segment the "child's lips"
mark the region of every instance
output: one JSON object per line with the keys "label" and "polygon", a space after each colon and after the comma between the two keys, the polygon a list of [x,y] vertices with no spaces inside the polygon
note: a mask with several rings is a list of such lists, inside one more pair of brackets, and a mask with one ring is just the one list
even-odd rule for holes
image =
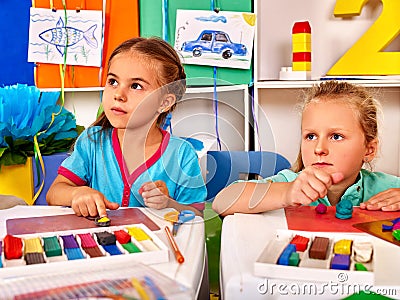
{"label": "child's lips", "polygon": [[313,166],[318,168],[329,167],[327,166],[332,166],[332,164],[324,162],[316,162],[318,163],[314,163]]}
{"label": "child's lips", "polygon": [[116,107],[112,107],[111,110],[112,112],[119,115],[122,114],[126,114],[126,111],[125,111],[120,108]]}

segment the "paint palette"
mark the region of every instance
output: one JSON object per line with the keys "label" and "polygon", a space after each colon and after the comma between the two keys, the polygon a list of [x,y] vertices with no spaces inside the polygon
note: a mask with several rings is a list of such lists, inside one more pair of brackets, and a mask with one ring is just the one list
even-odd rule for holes
{"label": "paint palette", "polygon": [[53,232],[47,232],[22,235],[8,235],[3,238],[0,265],[0,278],[25,275],[41,274],[45,272],[58,271],[63,268],[70,268],[76,266],[86,266],[91,267],[95,264],[111,264],[134,260],[146,264],[160,263],[169,261],[168,247],[158,238],[156,234],[143,224],[134,224],[130,225],[105,227]]}
{"label": "paint palette", "polygon": [[306,280],[318,282],[340,282],[343,276],[347,278],[345,283],[360,284],[373,284],[374,280],[374,265],[375,255],[372,240],[368,235],[362,234],[351,234],[296,231],[286,230],[278,230],[275,239],[270,241],[258,258],[254,265],[254,274],[257,276],[293,280]]}

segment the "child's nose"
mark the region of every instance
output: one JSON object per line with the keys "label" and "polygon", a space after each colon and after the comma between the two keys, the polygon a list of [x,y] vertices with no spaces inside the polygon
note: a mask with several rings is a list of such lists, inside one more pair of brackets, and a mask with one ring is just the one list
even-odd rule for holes
{"label": "child's nose", "polygon": [[126,101],[126,97],[121,94],[123,93],[119,92],[116,92],[114,95],[114,100],[117,101],[121,101],[125,102]]}
{"label": "child's nose", "polygon": [[316,144],[315,146],[314,153],[318,155],[324,155],[328,154],[329,150],[328,149],[327,142],[322,139],[319,139]]}

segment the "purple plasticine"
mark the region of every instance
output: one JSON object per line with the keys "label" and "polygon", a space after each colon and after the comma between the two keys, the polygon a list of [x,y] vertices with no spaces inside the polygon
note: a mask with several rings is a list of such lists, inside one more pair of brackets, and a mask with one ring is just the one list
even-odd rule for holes
{"label": "purple plasticine", "polygon": [[61,236],[61,237],[63,240],[64,249],[79,248],[79,246],[76,240],[72,234],[68,235]]}

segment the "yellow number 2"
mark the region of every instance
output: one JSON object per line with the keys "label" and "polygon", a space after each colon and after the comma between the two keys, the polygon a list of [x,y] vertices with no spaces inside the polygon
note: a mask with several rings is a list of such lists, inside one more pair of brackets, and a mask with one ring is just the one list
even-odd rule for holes
{"label": "yellow number 2", "polygon": [[[400,52],[382,52],[400,33],[400,19],[399,15],[400,9],[400,0],[380,0],[383,6],[382,11],[379,17],[357,42],[345,53],[327,73],[327,75],[391,75],[400,74]],[[361,10],[368,0],[337,0],[334,11],[335,17],[344,17],[360,15]]]}

